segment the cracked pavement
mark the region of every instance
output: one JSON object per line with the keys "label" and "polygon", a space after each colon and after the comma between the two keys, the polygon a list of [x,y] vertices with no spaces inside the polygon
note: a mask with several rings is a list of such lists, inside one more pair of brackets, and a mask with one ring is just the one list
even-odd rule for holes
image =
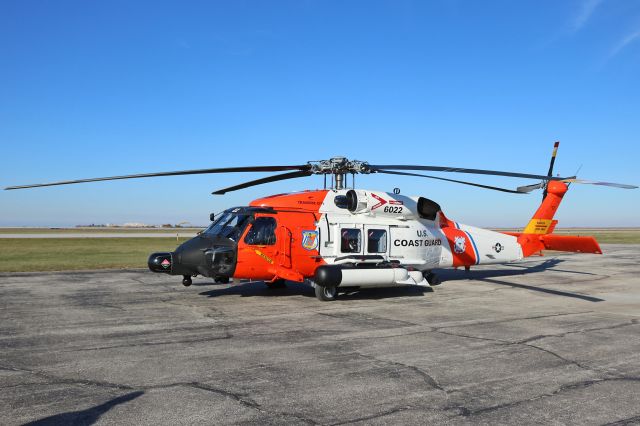
{"label": "cracked pavement", "polygon": [[477,267],[467,274],[462,270],[438,271],[445,282],[432,292],[419,288],[378,289],[345,294],[336,302],[324,303],[316,300],[311,287],[289,283],[286,289],[269,290],[261,282],[215,285],[199,277],[190,288],[181,287],[180,278],[139,270],[60,273],[0,273],[0,423],[5,424],[322,424],[569,424],[592,425],[640,423],[640,245],[603,245],[605,256],[553,253],[510,265]]}

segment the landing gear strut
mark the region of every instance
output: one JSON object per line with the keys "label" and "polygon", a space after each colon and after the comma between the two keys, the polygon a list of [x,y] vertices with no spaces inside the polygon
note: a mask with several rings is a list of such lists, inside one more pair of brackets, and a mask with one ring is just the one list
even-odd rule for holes
{"label": "landing gear strut", "polygon": [[434,273],[430,271],[424,275],[424,277],[428,282],[431,286],[436,286],[441,284],[442,282],[440,278]]}
{"label": "landing gear strut", "polygon": [[192,283],[192,281],[191,276],[187,275],[183,275],[183,277],[182,284],[186,287],[190,286]]}

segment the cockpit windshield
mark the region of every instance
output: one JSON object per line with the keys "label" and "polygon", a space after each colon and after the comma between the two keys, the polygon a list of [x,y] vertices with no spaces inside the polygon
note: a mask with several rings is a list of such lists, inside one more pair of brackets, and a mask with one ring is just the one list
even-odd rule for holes
{"label": "cockpit windshield", "polygon": [[203,233],[209,236],[218,236],[230,239],[237,242],[250,220],[251,216],[243,213],[231,211],[228,210],[218,217]]}

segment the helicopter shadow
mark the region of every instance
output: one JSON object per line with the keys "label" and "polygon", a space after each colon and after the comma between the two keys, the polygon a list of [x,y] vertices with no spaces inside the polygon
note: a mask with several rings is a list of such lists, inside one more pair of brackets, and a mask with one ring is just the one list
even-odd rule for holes
{"label": "helicopter shadow", "polygon": [[[435,270],[443,283],[450,281],[455,281],[472,279],[492,284],[518,288],[593,302],[600,302],[604,299],[582,294],[522,284],[513,283],[496,279],[502,277],[518,276],[550,270],[567,273],[594,276],[599,275],[586,272],[558,269],[554,268],[565,260],[553,258],[531,265],[521,263],[506,264],[510,269],[486,269],[470,271],[463,271],[451,269]],[[306,284],[288,282],[285,288],[268,288],[264,282],[256,281],[242,281],[237,284],[197,284],[201,286],[208,285],[225,286],[198,293],[200,295],[210,297],[217,297],[231,295],[243,297],[289,297],[293,296],[316,297],[313,288]],[[375,300],[388,298],[414,296],[422,296],[426,293],[435,291],[432,287],[409,286],[401,286],[397,287],[369,288],[340,291],[339,300]]]}
{"label": "helicopter shadow", "polygon": [[23,424],[23,426],[46,426],[69,425],[91,425],[98,421],[101,416],[116,406],[130,401],[139,397],[145,392],[141,391],[135,391],[112,399],[102,404],[80,411],[67,412],[51,416]]}
{"label": "helicopter shadow", "polygon": [[[311,285],[291,282],[287,282],[286,287],[278,288],[268,288],[264,282],[254,281],[244,281],[240,283],[198,293],[199,295],[210,297],[217,297],[221,296],[234,295],[242,297],[282,297],[301,296],[315,298],[315,292]],[[430,287],[407,286],[387,288],[352,289],[348,288],[342,289],[338,298],[344,300],[355,300],[360,299],[365,300],[380,299],[404,296],[421,296],[425,293],[434,291]]]}
{"label": "helicopter shadow", "polygon": [[601,302],[606,300],[599,298],[579,293],[565,291],[523,284],[514,283],[497,279],[495,278],[526,275],[533,273],[539,273],[548,270],[564,273],[594,276],[599,275],[593,273],[560,269],[554,268],[565,260],[554,258],[530,266],[522,263],[515,264],[515,263],[504,265],[514,269],[486,269],[471,271],[463,271],[450,269],[438,271],[438,276],[441,278],[442,282],[473,279],[491,284],[534,291],[543,293],[572,298],[593,302]]}
{"label": "helicopter shadow", "polygon": [[298,283],[287,283],[286,287],[274,288],[268,288],[264,282],[260,281],[243,281],[239,283],[227,284],[209,284],[222,288],[216,288],[198,293],[200,295],[210,297],[216,297],[234,295],[242,297],[285,297],[298,296],[315,297],[313,288],[307,285]]}
{"label": "helicopter shadow", "polygon": [[409,286],[388,287],[370,288],[366,288],[355,290],[348,290],[343,293],[340,293],[339,300],[378,300],[399,297],[415,297],[424,296],[424,294],[434,292],[434,288],[414,285],[407,285]]}

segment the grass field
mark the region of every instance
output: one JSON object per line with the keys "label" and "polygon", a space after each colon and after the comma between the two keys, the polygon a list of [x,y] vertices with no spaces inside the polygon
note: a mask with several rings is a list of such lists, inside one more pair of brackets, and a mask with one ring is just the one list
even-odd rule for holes
{"label": "grass field", "polygon": [[[67,239],[53,238],[19,239],[0,238],[0,272],[57,271],[69,270],[100,269],[147,268],[147,260],[150,252],[171,251],[175,249],[177,245],[175,237],[163,238],[130,238],[72,238]],[[179,242],[184,242],[186,238],[181,238]]]}
{"label": "grass field", "polygon": [[[561,228],[554,230],[553,234],[562,235],[587,236],[594,236],[599,243],[608,244],[640,244],[640,228]],[[502,229],[497,231],[522,232],[522,229]]]}
{"label": "grass field", "polygon": [[612,243],[621,244],[640,244],[640,229],[625,229],[617,230],[615,229],[605,230],[573,229],[556,229],[553,234],[566,235],[594,236],[599,243],[608,244],[606,243],[614,244]]}
{"label": "grass field", "polygon": [[[180,238],[178,243],[175,237],[159,238],[142,238],[131,237],[127,238],[39,238],[31,239],[9,238],[0,238],[0,272],[57,271],[91,269],[145,268],[149,253],[160,251],[171,251],[188,238]],[[640,244],[640,229],[557,229],[555,234],[588,235],[594,236],[601,243]]]}
{"label": "grass field", "polygon": [[102,227],[84,227],[62,228],[38,228],[18,227],[16,228],[0,228],[0,238],[2,234],[37,234],[78,233],[157,233],[175,234],[176,233],[196,233],[204,228],[148,228]]}

